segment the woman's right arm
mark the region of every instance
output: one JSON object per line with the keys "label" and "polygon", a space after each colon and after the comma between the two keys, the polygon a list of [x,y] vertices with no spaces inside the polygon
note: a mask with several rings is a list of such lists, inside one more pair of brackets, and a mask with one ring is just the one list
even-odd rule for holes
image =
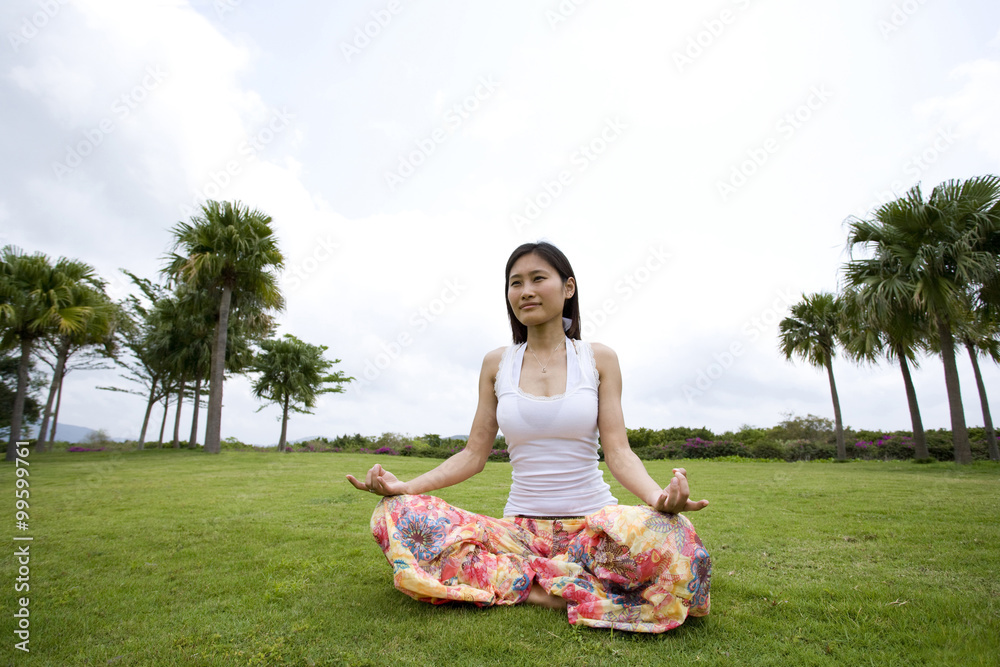
{"label": "woman's right arm", "polygon": [[407,494],[412,495],[423,494],[460,483],[481,472],[492,450],[498,430],[496,415],[497,399],[494,390],[494,383],[504,347],[487,353],[484,359],[479,380],[479,395],[477,408],[469,438],[464,448],[431,470],[407,482],[402,482],[378,463],[369,470],[363,483],[350,475],[346,478],[358,489],[370,491],[383,496]]}

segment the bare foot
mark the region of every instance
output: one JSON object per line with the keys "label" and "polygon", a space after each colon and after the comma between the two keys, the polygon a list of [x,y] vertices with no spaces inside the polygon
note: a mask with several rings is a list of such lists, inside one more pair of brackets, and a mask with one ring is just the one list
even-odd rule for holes
{"label": "bare foot", "polygon": [[547,593],[542,587],[537,584],[533,584],[526,601],[527,603],[553,609],[567,609],[567,601],[563,598]]}

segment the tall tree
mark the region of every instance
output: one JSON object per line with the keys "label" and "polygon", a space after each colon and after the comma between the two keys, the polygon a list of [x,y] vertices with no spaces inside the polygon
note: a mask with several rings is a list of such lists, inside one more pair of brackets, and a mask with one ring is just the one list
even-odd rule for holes
{"label": "tall tree", "polygon": [[282,422],[278,450],[284,452],[286,444],[288,415],[290,411],[311,414],[309,408],[314,407],[317,396],[326,393],[340,393],[344,391],[343,384],[355,379],[343,376],[342,372],[326,375],[327,370],[334,364],[340,363],[339,359],[332,361],[325,359],[323,355],[328,347],[310,345],[289,334],[279,339],[266,340],[261,343],[262,352],[255,358],[251,370],[258,374],[253,386],[255,397],[280,404],[282,411]]}
{"label": "tall tree", "polygon": [[160,301],[169,298],[170,292],[162,286],[123,270],[140,292],[141,296],[129,295],[119,307],[123,318],[117,330],[121,344],[131,355],[131,359],[115,357],[114,362],[125,371],[120,376],[128,382],[139,386],[143,389],[128,389],[112,386],[101,386],[97,389],[140,395],[148,398],[137,446],[138,450],[143,450],[153,406],[165,397],[170,387],[166,353],[162,346],[162,337],[155,332],[161,320],[155,308]]}
{"label": "tall tree", "polygon": [[53,356],[53,374],[36,445],[38,449],[44,451],[53,410],[55,398],[65,374],[66,364],[71,354],[88,347],[101,346],[109,356],[114,353],[115,345],[114,332],[121,318],[118,310],[104,292],[103,283],[99,289],[89,284],[78,283],[72,287],[70,299],[73,304],[89,308],[90,313],[81,329],[77,331],[56,333],[51,339]]}
{"label": "tall tree", "polygon": [[956,463],[971,463],[972,455],[962,402],[955,352],[954,323],[964,310],[965,294],[995,283],[998,271],[997,255],[989,248],[1000,227],[1000,176],[983,176],[962,181],[952,180],[938,185],[925,200],[919,185],[898,199],[878,207],[869,220],[851,219],[848,245],[853,249],[860,246],[871,252],[871,260],[893,267],[891,274],[897,277],[887,289],[895,290],[901,300],[910,299],[916,308],[927,315],[933,324],[939,341],[948,397]]}
{"label": "tall tree", "polygon": [[[172,446],[177,449],[180,445],[179,433],[184,399],[187,382],[194,372],[190,363],[191,346],[196,344],[193,327],[196,315],[182,297],[186,289],[182,286],[171,296],[159,300],[150,316],[150,335],[153,344],[161,356],[160,360],[171,380],[177,397],[175,412]],[[167,417],[165,407],[164,425]]]}
{"label": "tall tree", "polygon": [[913,308],[910,300],[896,298],[891,290],[878,289],[893,279],[879,273],[886,268],[879,265],[850,262],[845,268],[849,286],[841,297],[844,307],[844,327],[842,335],[843,346],[848,356],[858,361],[874,363],[883,356],[891,362],[898,361],[903,379],[911,421],[915,459],[930,458],[910,367],[918,367],[917,352],[926,347],[924,343],[929,329],[929,323],[924,315]]}
{"label": "tall tree", "polygon": [[825,368],[828,375],[834,410],[837,454],[838,459],[845,460],[847,456],[840,405],[831,362],[835,355],[835,348],[841,325],[842,301],[834,295],[827,293],[816,293],[806,296],[791,307],[790,316],[782,320],[779,325],[780,349],[789,361],[796,355],[814,366]]}
{"label": "tall tree", "polygon": [[993,319],[988,311],[969,311],[968,318],[957,326],[957,338],[967,350],[973,369],[983,414],[985,435],[990,459],[994,461],[1000,461],[1000,450],[991,416],[987,394],[979,362],[979,355],[989,358],[996,363],[1000,363],[1000,322]]}
{"label": "tall tree", "polygon": [[54,332],[69,333],[80,331],[91,313],[90,307],[77,305],[72,302],[72,287],[78,283],[89,282],[96,286],[99,282],[91,267],[78,261],[61,258],[53,266],[45,254],[37,253],[28,256],[15,246],[5,246],[0,253],[0,350],[20,349],[17,388],[13,406],[6,460],[14,461],[16,444],[21,438],[21,430],[29,379],[28,371],[34,346],[38,340]]}
{"label": "tall tree", "polygon": [[[17,385],[20,355],[10,351],[0,351],[0,431],[6,431],[10,426],[13,413],[13,407],[17,390]],[[38,421],[40,414],[40,402],[38,394],[42,387],[41,383],[36,379],[30,383],[25,400],[23,412],[23,418],[26,423],[34,423]],[[29,377],[36,377],[29,372]]]}
{"label": "tall tree", "polygon": [[[119,352],[115,341],[109,345],[98,347],[71,347],[63,367],[62,375],[57,379],[55,404],[52,410],[45,442],[49,444],[56,441],[56,433],[63,386],[67,375],[71,372],[77,370],[110,370],[114,368],[113,362]],[[42,344],[46,349],[46,357],[40,356],[53,372],[53,378],[57,359],[55,355],[55,346],[50,340],[45,340]],[[41,444],[41,432],[38,439]]]}
{"label": "tall tree", "polygon": [[221,452],[221,416],[227,340],[231,310],[241,311],[244,318],[251,320],[283,308],[284,303],[274,271],[281,268],[284,261],[272,229],[270,216],[237,202],[219,202],[210,200],[203,205],[200,215],[193,216],[190,223],[180,222],[174,228],[175,246],[165,271],[170,276],[195,288],[205,290],[218,297],[218,313],[211,359],[209,397],[205,441],[205,452],[217,453]]}
{"label": "tall tree", "polygon": [[[189,442],[192,447],[197,444],[202,382],[209,376],[214,325],[217,308],[209,293],[201,290],[182,288],[177,290],[179,313],[185,324],[179,353],[175,358],[175,364],[187,383],[193,381],[193,406]],[[237,321],[236,326],[230,326],[229,337],[226,347],[226,367],[230,370],[239,370],[248,364],[251,357],[247,344],[242,338],[244,332]],[[175,432],[179,425],[179,419],[175,425]],[[175,446],[179,435],[175,433]]]}

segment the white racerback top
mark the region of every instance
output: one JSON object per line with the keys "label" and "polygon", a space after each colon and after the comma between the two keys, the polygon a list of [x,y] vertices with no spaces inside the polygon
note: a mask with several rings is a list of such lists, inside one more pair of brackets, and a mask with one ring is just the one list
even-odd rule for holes
{"label": "white racerback top", "polygon": [[591,348],[587,343],[567,338],[567,379],[565,392],[551,397],[534,396],[520,389],[519,380],[526,346],[522,343],[508,347],[503,353],[495,381],[497,400],[497,421],[505,437],[513,469],[511,490],[503,516],[583,516],[617,503],[598,466],[598,391],[599,377]]}

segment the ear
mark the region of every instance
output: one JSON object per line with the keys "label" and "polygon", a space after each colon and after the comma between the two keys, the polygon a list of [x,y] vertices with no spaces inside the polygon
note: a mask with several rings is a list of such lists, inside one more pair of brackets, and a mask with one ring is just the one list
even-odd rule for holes
{"label": "ear", "polygon": [[564,295],[566,299],[571,298],[575,293],[575,281],[574,277],[568,277],[564,285]]}

